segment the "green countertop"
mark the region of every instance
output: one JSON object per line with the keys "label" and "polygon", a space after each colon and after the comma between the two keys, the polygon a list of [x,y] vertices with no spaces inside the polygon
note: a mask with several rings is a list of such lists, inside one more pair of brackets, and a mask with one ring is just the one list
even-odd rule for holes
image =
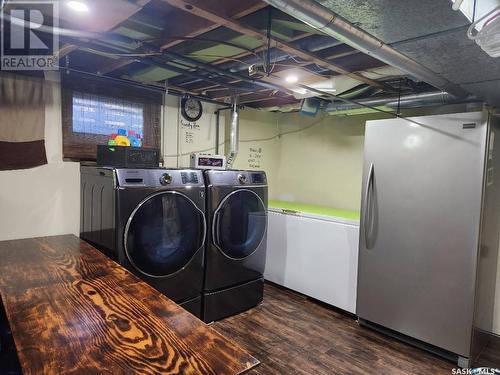
{"label": "green countertop", "polygon": [[275,200],[269,200],[268,204],[269,208],[274,208],[295,211],[305,213],[315,214],[325,216],[334,217],[352,220],[360,220],[360,213],[356,211],[342,210],[323,206],[306,204],[294,202],[279,201]]}

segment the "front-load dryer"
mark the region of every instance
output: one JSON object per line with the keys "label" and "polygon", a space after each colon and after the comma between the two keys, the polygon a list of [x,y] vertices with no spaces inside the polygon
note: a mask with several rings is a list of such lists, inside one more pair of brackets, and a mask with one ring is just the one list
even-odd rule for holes
{"label": "front-load dryer", "polygon": [[206,248],[204,289],[203,296],[203,318],[205,322],[211,322],[246,310],[259,304],[263,298],[263,276],[266,258],[267,213],[268,193],[266,173],[258,171],[210,170],[205,172],[207,191],[207,216],[209,231]]}
{"label": "front-load dryer", "polygon": [[81,238],[91,243],[139,277],[198,317],[201,313],[201,295],[204,271],[204,247],[207,228],[205,217],[205,186],[202,172],[194,170],[142,169],[122,169],[91,167],[81,167]]}

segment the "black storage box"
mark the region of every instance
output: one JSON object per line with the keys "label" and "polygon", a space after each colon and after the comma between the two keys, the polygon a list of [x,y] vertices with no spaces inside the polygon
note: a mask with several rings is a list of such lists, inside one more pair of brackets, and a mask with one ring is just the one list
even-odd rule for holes
{"label": "black storage box", "polygon": [[160,160],[160,152],[158,149],[137,147],[121,146],[97,145],[97,166],[104,166],[126,168],[158,168]]}

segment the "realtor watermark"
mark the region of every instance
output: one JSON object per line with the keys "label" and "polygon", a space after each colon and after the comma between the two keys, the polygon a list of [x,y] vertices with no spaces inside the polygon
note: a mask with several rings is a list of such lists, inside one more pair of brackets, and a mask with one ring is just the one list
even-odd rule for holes
{"label": "realtor watermark", "polygon": [[1,70],[8,70],[12,71],[25,70],[58,70],[58,63],[55,54],[59,47],[58,22],[58,1],[43,0],[39,1],[13,0],[5,2],[0,13],[1,22],[0,61]]}

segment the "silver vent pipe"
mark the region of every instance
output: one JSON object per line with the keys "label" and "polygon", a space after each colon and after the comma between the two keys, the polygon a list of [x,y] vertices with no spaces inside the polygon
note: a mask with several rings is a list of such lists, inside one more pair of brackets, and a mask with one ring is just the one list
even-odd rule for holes
{"label": "silver vent pipe", "polygon": [[326,34],[389,65],[397,68],[420,80],[425,82],[439,89],[447,92],[457,97],[465,97],[469,94],[458,85],[451,82],[403,54],[376,38],[348,22],[332,11],[313,0],[264,0],[269,4],[293,17]]}
{"label": "silver vent pipe", "polygon": [[399,98],[395,97],[378,98],[357,100],[361,105],[341,103],[330,103],[324,110],[330,114],[335,114],[335,112],[343,112],[361,108],[364,106],[376,107],[381,106],[387,106],[393,108],[410,108],[430,106],[437,106],[449,104],[480,102],[477,98],[473,97],[464,98],[460,99],[450,94],[441,92],[428,92],[424,93],[403,96]]}
{"label": "silver vent pipe", "polygon": [[227,165],[228,169],[231,169],[235,159],[238,153],[239,129],[239,96],[232,96],[231,111],[230,136],[229,148],[229,152],[227,156]]}

